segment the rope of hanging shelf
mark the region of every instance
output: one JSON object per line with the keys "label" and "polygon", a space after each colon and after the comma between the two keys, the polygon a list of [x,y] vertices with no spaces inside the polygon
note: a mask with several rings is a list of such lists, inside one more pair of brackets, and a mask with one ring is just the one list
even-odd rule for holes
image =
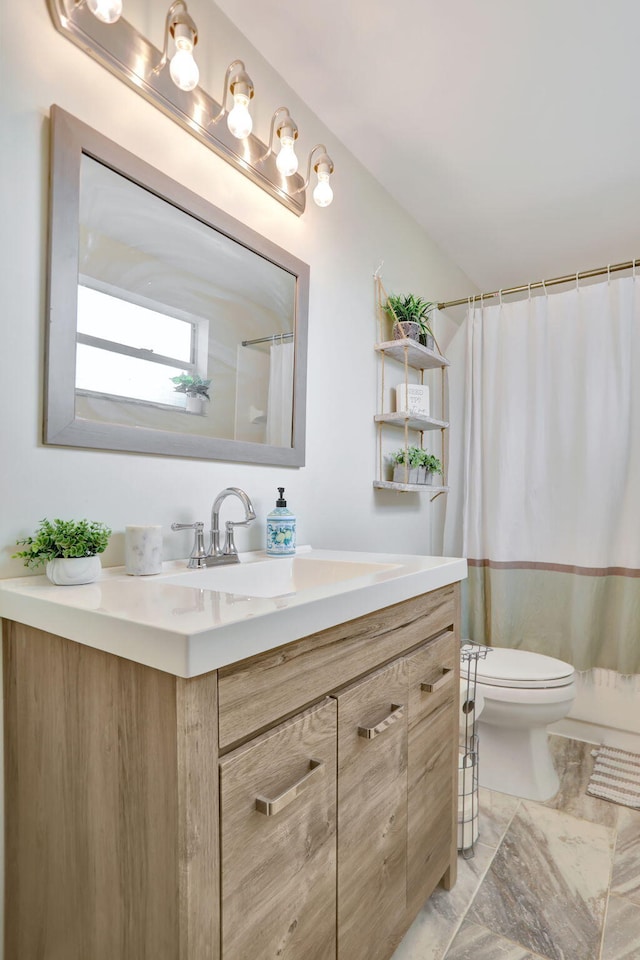
{"label": "rope of hanging shelf", "polygon": [[460,305],[468,305],[473,302],[480,301],[510,294],[526,292],[537,289],[543,289],[547,287],[586,279],[621,271],[634,269],[640,261],[634,260],[624,262],[590,270],[583,271],[572,274],[522,285],[445,302],[438,303],[439,310]]}

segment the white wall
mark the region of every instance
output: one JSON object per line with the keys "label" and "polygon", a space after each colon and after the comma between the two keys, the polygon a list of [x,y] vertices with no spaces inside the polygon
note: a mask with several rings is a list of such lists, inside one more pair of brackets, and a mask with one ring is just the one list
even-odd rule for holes
{"label": "white wall", "polygon": [[[5,299],[0,316],[2,347],[0,354],[0,432],[3,456],[0,484],[0,577],[23,575],[24,567],[10,557],[17,537],[30,533],[41,517],[86,517],[107,522],[116,532],[104,563],[121,563],[124,524],[158,522],[165,526],[165,557],[185,556],[189,537],[168,532],[172,520],[207,519],[214,495],[228,483],[244,487],[254,500],[259,520],[238,538],[240,550],[263,546],[265,516],[273,504],[277,484],[286,485],[288,502],[299,517],[299,540],[316,546],[416,553],[431,551],[430,505],[426,499],[374,493],[375,447],[376,360],[372,347],[376,334],[372,273],[382,258],[387,290],[420,292],[433,300],[465,294],[473,288],[467,279],[286,86],[286,62],[280,77],[208,0],[192,0],[189,8],[200,29],[199,58],[202,85],[219,100],[225,67],[235,57],[243,57],[256,85],[254,131],[266,142],[272,110],[287,104],[300,127],[301,155],[319,141],[325,142],[336,164],[334,205],[322,211],[311,202],[303,218],[297,218],[55,31],[44,0],[27,0],[19,5],[4,5],[2,39],[3,181],[1,254]],[[299,470],[50,447],[41,444],[45,305],[49,107],[54,102],[311,265],[307,439],[307,466]],[[127,1],[124,14],[161,48],[165,6],[149,0]]]}
{"label": "white wall", "polygon": [[[299,124],[304,152],[323,140],[336,164],[334,205],[323,211],[311,204],[300,220],[198,142],[55,31],[44,0],[25,0],[3,6],[0,56],[1,124],[2,129],[0,247],[3,300],[0,323],[0,578],[24,575],[20,561],[10,559],[17,538],[31,532],[42,517],[85,517],[104,521],[116,531],[104,563],[123,562],[123,527],[128,523],[161,523],[165,528],[165,557],[185,556],[190,546],[188,536],[169,533],[171,520],[207,520],[214,496],[228,484],[243,486],[253,498],[259,520],[236,538],[240,549],[261,548],[264,540],[264,519],[274,502],[277,485],[286,485],[288,502],[299,517],[299,540],[320,547],[423,553],[431,551],[430,506],[426,498],[374,495],[376,362],[372,346],[376,332],[372,274],[380,259],[385,260],[385,281],[391,291],[420,293],[432,299],[465,295],[472,285],[286,86],[286,63],[281,79],[208,0],[189,0],[201,35],[198,49],[203,87],[218,99],[226,65],[236,57],[244,58],[256,85],[255,132],[266,142],[272,110],[286,103]],[[307,439],[307,466],[301,470],[48,447],[42,444],[43,368],[45,308],[49,109],[54,102],[311,265]],[[126,15],[160,48],[167,3],[126,0]]]}

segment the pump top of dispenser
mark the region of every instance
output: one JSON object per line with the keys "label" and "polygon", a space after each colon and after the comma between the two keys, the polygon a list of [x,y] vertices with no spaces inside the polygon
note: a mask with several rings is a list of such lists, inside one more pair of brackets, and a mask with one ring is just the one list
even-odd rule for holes
{"label": "pump top of dispenser", "polygon": [[284,493],[285,487],[278,487],[279,497],[276,501],[276,507],[283,508],[287,506],[287,502],[284,498]]}

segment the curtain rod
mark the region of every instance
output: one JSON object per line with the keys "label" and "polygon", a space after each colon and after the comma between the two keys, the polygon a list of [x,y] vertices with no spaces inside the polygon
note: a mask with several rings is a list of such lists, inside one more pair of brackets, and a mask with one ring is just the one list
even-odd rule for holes
{"label": "curtain rod", "polygon": [[456,300],[444,302],[436,304],[439,310],[459,305],[468,304],[477,300],[481,302],[485,299],[494,298],[503,295],[513,294],[546,287],[598,276],[633,268],[640,261],[634,260],[585,271],[548,280],[539,281],[529,284],[525,284],[488,293],[485,293]]}
{"label": "curtain rod", "polygon": [[289,339],[293,338],[293,332],[285,332],[281,334],[275,334],[259,338],[247,340],[243,340],[241,343],[242,346],[246,346],[268,342],[280,342],[285,339]]}

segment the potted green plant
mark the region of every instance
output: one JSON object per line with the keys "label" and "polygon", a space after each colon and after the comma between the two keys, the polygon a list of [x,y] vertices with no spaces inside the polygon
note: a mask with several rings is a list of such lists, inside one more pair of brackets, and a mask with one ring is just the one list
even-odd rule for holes
{"label": "potted green plant", "polygon": [[100,575],[101,565],[99,555],[106,549],[112,531],[101,522],[91,522],[85,519],[80,521],[55,519],[51,522],[45,518],[41,521],[34,535],[17,541],[18,545],[26,546],[25,550],[17,552],[12,556],[24,559],[24,565],[32,569],[46,563],[46,575],[54,584],[65,585],[87,583],[94,581]]}
{"label": "potted green plant", "polygon": [[442,473],[442,465],[439,459],[422,448],[413,446],[404,447],[392,454],[390,458],[394,467],[393,474],[393,481],[399,483],[426,484],[433,484],[434,475]]}
{"label": "potted green plant", "polygon": [[425,471],[425,478],[423,482],[427,484],[433,484],[435,475],[442,474],[442,462],[434,455],[429,453],[425,450],[421,450],[421,465]]}
{"label": "potted green plant", "polygon": [[413,446],[404,447],[392,454],[390,458],[393,465],[393,482],[400,483],[410,483],[415,484],[424,483],[424,477],[425,473],[422,461],[422,456],[423,452],[421,448]]}
{"label": "potted green plant", "polygon": [[180,375],[170,378],[174,385],[174,391],[186,394],[186,411],[193,413],[202,413],[203,404],[204,400],[211,400],[208,391],[212,379],[205,379],[196,374],[191,375],[183,372]]}
{"label": "potted green plant", "polygon": [[430,325],[432,312],[437,304],[411,294],[403,295],[388,295],[384,308],[388,316],[394,321],[393,330],[394,339],[402,339],[407,338],[421,341],[430,349],[434,348],[435,343],[432,330]]}

